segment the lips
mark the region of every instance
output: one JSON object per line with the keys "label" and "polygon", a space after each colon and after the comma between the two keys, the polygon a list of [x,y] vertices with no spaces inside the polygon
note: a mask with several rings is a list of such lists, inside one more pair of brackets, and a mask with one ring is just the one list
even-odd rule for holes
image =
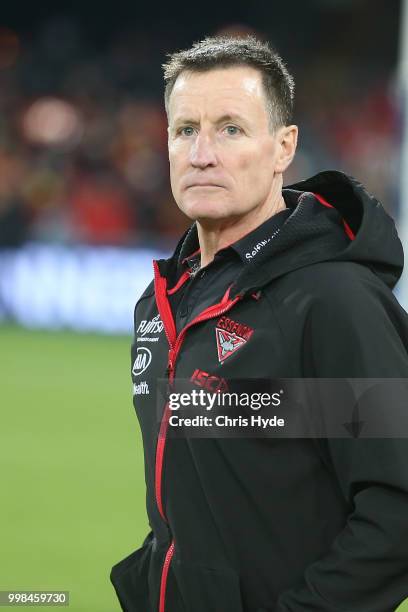
{"label": "lips", "polygon": [[223,186],[218,184],[210,183],[194,183],[192,184],[187,186],[187,188],[198,187],[215,187],[222,188]]}

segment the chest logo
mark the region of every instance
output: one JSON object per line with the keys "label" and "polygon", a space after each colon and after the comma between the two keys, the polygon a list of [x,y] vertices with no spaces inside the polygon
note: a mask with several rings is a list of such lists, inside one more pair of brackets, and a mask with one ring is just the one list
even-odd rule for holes
{"label": "chest logo", "polygon": [[236,322],[226,317],[221,317],[219,320],[215,329],[218,355],[218,360],[221,363],[235,352],[249,340],[253,333],[253,329],[247,325]]}
{"label": "chest logo", "polygon": [[139,325],[137,329],[137,342],[144,342],[142,341],[151,342],[157,342],[160,337],[156,336],[151,337],[150,334],[160,334],[163,329],[163,323],[160,318],[159,314],[150,320],[142,320]]}
{"label": "chest logo", "polygon": [[152,356],[151,352],[148,348],[142,347],[138,347],[136,357],[133,365],[132,370],[133,375],[137,376],[143,373],[147,369],[151,362]]}

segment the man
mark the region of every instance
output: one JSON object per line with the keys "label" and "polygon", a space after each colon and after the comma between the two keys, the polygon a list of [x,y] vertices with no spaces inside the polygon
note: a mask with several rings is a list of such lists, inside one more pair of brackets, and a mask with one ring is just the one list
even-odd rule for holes
{"label": "man", "polygon": [[150,533],[141,548],[113,567],[111,577],[123,610],[143,612],[391,612],[408,596],[408,447],[405,440],[341,436],[284,438],[170,436],[171,407],[161,404],[157,421],[157,379],[167,377],[171,388],[176,379],[187,379],[199,387],[221,392],[229,380],[268,379],[408,378],[407,317],[391,292],[402,271],[402,249],[392,220],[358,182],[336,171],[325,171],[310,179],[283,189],[283,174],[295,155],[298,129],[291,123],[294,83],[280,57],[265,44],[251,37],[244,39],[209,38],[171,57],[165,68],[171,186],[177,205],[193,222],[170,259],[154,262],[155,279],[136,304],[132,368],[135,406],[143,434]]}

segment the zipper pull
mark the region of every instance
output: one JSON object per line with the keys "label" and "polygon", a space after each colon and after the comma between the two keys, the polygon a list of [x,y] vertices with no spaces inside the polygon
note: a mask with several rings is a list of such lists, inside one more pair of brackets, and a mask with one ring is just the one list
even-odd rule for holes
{"label": "zipper pull", "polygon": [[174,371],[174,351],[171,347],[168,352],[168,362],[166,372],[169,379],[172,380],[173,375]]}

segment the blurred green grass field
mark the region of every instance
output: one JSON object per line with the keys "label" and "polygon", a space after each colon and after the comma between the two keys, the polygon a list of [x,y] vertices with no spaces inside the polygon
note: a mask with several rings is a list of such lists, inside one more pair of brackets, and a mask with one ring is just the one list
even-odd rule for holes
{"label": "blurred green grass field", "polygon": [[[31,331],[0,326],[1,379],[1,417],[0,440],[1,499],[0,590],[70,590],[70,610],[77,612],[115,612],[121,610],[108,577],[111,566],[140,545],[148,530],[145,508],[145,492],[142,451],[139,428],[131,400],[130,365],[130,338]],[[51,608],[35,606],[28,609],[47,610]]]}
{"label": "blurred green grass field", "polygon": [[[140,433],[131,400],[130,367],[130,338],[51,332],[27,331],[16,327],[0,326],[1,382],[1,417],[0,440],[1,499],[0,590],[70,590],[70,611],[75,612],[118,612],[120,608],[109,580],[110,567],[141,544],[148,530],[145,512],[145,491]],[[397,611],[408,612],[408,600]],[[50,607],[36,606],[28,609],[50,610]]]}

